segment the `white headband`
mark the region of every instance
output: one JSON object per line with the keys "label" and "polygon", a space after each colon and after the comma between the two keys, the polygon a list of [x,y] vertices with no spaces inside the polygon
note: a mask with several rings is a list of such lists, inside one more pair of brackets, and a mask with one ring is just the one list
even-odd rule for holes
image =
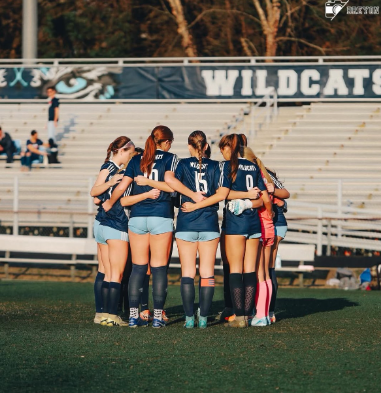
{"label": "white headband", "polygon": [[134,143],[131,141],[129,141],[126,145],[121,148],[118,149],[118,151],[122,149],[127,149],[132,146],[135,147]]}

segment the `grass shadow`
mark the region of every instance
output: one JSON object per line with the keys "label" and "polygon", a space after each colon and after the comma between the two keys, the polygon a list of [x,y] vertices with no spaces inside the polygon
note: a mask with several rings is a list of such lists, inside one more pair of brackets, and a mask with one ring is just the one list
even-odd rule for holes
{"label": "grass shadow", "polygon": [[338,311],[348,307],[355,307],[360,305],[345,298],[330,298],[326,299],[306,298],[278,298],[276,305],[276,314],[277,320],[286,319],[302,318],[308,315],[325,312]]}

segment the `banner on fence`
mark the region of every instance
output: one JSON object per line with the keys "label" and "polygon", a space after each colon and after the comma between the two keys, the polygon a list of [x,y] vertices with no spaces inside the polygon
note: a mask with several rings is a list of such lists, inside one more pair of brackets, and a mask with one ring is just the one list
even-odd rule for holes
{"label": "banner on fence", "polygon": [[74,66],[65,65],[30,68],[16,67],[0,68],[0,97],[11,99],[45,98],[47,87],[55,86],[60,98],[87,100],[124,99],[229,99],[262,98],[272,86],[276,89],[279,99],[323,99],[342,100],[348,98],[360,99],[381,98],[381,65],[361,63],[352,64],[321,64],[293,65],[276,64],[212,66],[202,65],[138,66]]}

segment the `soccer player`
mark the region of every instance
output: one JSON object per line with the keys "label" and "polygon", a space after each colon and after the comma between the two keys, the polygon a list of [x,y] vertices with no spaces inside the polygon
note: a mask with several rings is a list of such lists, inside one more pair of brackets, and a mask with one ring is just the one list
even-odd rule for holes
{"label": "soccer player", "polygon": [[272,294],[269,306],[269,316],[271,324],[276,322],[275,311],[275,307],[278,287],[275,269],[275,261],[279,244],[285,237],[287,232],[287,222],[284,213],[287,212],[287,206],[285,200],[289,198],[290,194],[277,177],[276,173],[268,169],[267,170],[273,181],[275,187],[273,193],[274,198],[273,205],[274,215],[273,220],[275,232],[275,240],[272,248],[269,269],[269,274],[272,284]]}
{"label": "soccer player", "polygon": [[129,224],[129,236],[131,241],[132,269],[129,284],[129,291],[130,313],[129,326],[133,328],[144,324],[139,319],[138,309],[140,302],[144,279],[150,262],[152,275],[154,310],[153,328],[160,328],[166,326],[162,315],[167,293],[167,264],[172,244],[173,226],[173,208],[171,197],[172,190],[164,181],[164,176],[167,171],[175,172],[178,160],[176,155],[169,153],[174,137],[171,130],[165,126],[156,126],[146,141],[144,153],[140,156],[133,157],[126,170],[124,178],[116,188],[109,201],[105,202],[103,206],[107,212],[135,179],[133,194],[138,195],[148,192],[153,188],[149,185],[154,183],[156,188],[162,191],[156,200],[144,200],[132,206]]}
{"label": "soccer player", "polygon": [[54,87],[50,87],[47,89],[47,93],[49,98],[48,121],[48,126],[47,124],[48,132],[48,139],[53,139],[53,141],[55,141],[56,135],[56,128],[58,127],[59,115],[59,102],[58,98],[55,97],[56,93],[56,89]]}
{"label": "soccer player", "polygon": [[[183,185],[193,192],[202,192],[207,199],[200,203],[206,206],[201,208],[192,203],[187,212],[180,210],[177,219],[177,224],[175,236],[179,252],[182,273],[181,284],[181,294],[186,317],[185,328],[194,328],[194,308],[195,292],[194,281],[196,273],[196,259],[198,250],[200,261],[199,267],[200,275],[199,294],[200,314],[198,320],[198,328],[207,328],[207,319],[214,293],[214,269],[216,253],[220,237],[218,219],[218,203],[226,198],[229,192],[230,181],[220,170],[219,162],[204,158],[208,146],[206,135],[201,131],[193,131],[188,138],[188,147],[191,157],[180,161],[175,172],[176,179],[169,175],[164,176],[167,182],[176,192],[181,190]],[[182,194],[181,203],[190,202],[194,199]],[[193,206],[195,210],[191,211]]]}
{"label": "soccer player", "polygon": [[[120,166],[110,160],[111,152],[121,146],[123,146],[130,141],[128,137],[119,137],[109,145],[106,158],[100,169],[98,176],[91,190],[90,195],[94,197],[94,201],[98,206],[98,211],[94,221],[93,228],[94,238],[97,239],[97,231],[100,224],[100,220],[102,212],[102,209],[100,205],[101,201],[98,197],[107,191],[111,187],[118,183],[123,178],[123,174],[117,174]],[[108,287],[109,281],[105,281],[105,284],[103,284],[105,276],[105,268],[102,260],[101,251],[102,244],[97,243],[98,269],[94,284],[94,289],[96,313],[94,319],[94,323],[100,324],[103,310],[102,285],[104,285]],[[107,246],[102,246],[105,247],[104,253],[107,253]],[[110,174],[112,175],[109,181],[106,181]]]}

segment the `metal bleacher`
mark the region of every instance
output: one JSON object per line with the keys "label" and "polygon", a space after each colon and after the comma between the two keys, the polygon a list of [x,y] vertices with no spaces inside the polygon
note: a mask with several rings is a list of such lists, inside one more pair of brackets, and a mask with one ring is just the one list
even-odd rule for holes
{"label": "metal bleacher", "polygon": [[[187,137],[192,130],[202,129],[210,140],[217,141],[222,134],[236,132],[250,134],[250,145],[266,166],[276,171],[291,195],[289,202],[290,240],[303,243],[316,242],[318,223],[317,219],[319,206],[333,217],[344,213],[359,217],[380,217],[381,195],[381,105],[377,103],[315,103],[303,106],[283,106],[278,109],[278,114],[270,124],[252,130],[252,120],[246,104],[107,104],[65,104],[61,105],[60,125],[58,137],[61,165],[40,166],[27,173],[20,173],[20,164],[17,160],[11,168],[5,169],[5,160],[0,161],[0,176],[2,183],[0,191],[0,206],[3,222],[12,222],[13,191],[15,175],[19,180],[19,210],[34,211],[28,215],[28,219],[19,214],[20,221],[38,220],[38,211],[69,212],[74,225],[88,223],[87,215],[92,211],[89,205],[89,189],[106,154],[106,149],[111,141],[122,134],[130,137],[138,147],[143,147],[146,139],[155,125],[162,124],[169,126],[174,132],[175,140],[171,151],[182,157],[188,156]],[[1,104],[0,109],[0,125],[15,138],[22,140],[23,147],[32,129],[37,129],[41,139],[46,139],[46,129],[47,105],[35,104]],[[360,235],[364,229],[369,229],[373,239],[377,238],[381,229],[380,220],[365,228],[358,224],[345,227],[332,221],[332,234],[341,237],[355,232]],[[44,214],[44,219],[49,225],[65,215]],[[215,143],[212,149],[212,158],[221,160],[221,156]],[[322,233],[322,241],[327,245],[330,241],[327,233]]]}

